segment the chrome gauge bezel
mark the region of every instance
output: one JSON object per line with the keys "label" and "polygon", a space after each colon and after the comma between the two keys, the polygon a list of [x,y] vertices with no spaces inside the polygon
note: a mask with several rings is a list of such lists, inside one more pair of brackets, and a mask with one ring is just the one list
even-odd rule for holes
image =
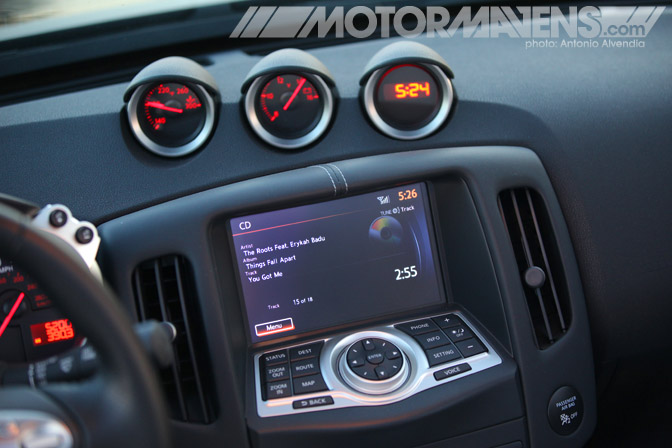
{"label": "chrome gauge bezel", "polygon": [[[304,147],[318,140],[326,131],[331,121],[334,110],[334,98],[330,88],[320,76],[308,73],[287,71],[288,72],[280,72],[257,77],[252,83],[245,96],[245,112],[249,123],[255,133],[263,140],[270,145],[283,149],[296,149]],[[322,114],[317,124],[306,134],[300,137],[293,139],[288,139],[277,136],[270,132],[262,125],[256,112],[255,101],[268,80],[276,76],[285,74],[296,74],[304,77],[316,87],[323,101]]]}
{"label": "chrome gauge bezel", "polygon": [[[160,156],[173,158],[185,156],[197,150],[203,145],[210,136],[214,128],[215,122],[215,101],[205,88],[197,84],[191,83],[187,83],[177,80],[165,79],[165,80],[148,83],[140,85],[133,93],[130,100],[127,105],[127,113],[132,133],[143,146],[150,151]],[[150,87],[154,86],[161,83],[171,83],[174,82],[183,84],[196,91],[205,107],[206,117],[203,127],[196,137],[184,145],[173,147],[165,146],[157,143],[144,133],[140,124],[137,109],[138,105]]]}
{"label": "chrome gauge bezel", "polygon": [[423,138],[435,132],[446,120],[452,107],[454,96],[452,84],[445,72],[435,65],[419,63],[412,63],[427,70],[428,70],[440,86],[443,96],[439,109],[433,119],[428,123],[420,128],[412,130],[402,130],[394,127],[383,120],[375,106],[374,97],[378,83],[383,75],[391,68],[400,64],[395,64],[378,69],[371,75],[367,81],[364,89],[363,98],[364,108],[374,126],[384,134],[390,137],[401,140],[414,140]]}

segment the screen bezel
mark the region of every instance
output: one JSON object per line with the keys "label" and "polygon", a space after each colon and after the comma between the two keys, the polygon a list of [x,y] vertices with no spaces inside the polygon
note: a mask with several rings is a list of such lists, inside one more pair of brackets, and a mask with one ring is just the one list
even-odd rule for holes
{"label": "screen bezel", "polygon": [[[386,185],[378,186],[335,198],[310,201],[265,209],[249,210],[243,213],[230,216],[225,221],[227,239],[229,246],[229,262],[233,265],[240,309],[242,316],[245,335],[248,347],[264,347],[294,341],[312,338],[328,333],[332,333],[366,325],[405,318],[446,309],[451,300],[448,294],[450,290],[445,264],[444,253],[438,249],[443,246],[436,210],[436,202],[435,193],[432,183],[425,180],[416,180],[401,183],[396,185]],[[437,303],[415,307],[411,307],[393,312],[388,312],[364,318],[355,318],[338,324],[291,334],[261,341],[253,341],[251,334],[251,329],[242,286],[241,274],[234,243],[231,222],[234,219],[265,213],[345,199],[391,189],[399,188],[418,183],[423,189],[425,194],[423,198],[428,229],[430,250],[434,261],[436,280],[441,300]]]}

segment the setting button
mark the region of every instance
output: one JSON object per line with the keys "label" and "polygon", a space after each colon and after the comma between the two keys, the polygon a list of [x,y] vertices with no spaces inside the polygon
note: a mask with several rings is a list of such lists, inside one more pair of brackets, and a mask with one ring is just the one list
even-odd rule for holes
{"label": "setting button", "polygon": [[416,321],[399,324],[395,325],[395,329],[396,328],[403,331],[412,336],[430,332],[435,331],[439,329],[435,323],[430,319],[422,319]]}
{"label": "setting button", "polygon": [[414,336],[414,337],[420,344],[425,350],[430,349],[448,344],[450,344],[450,340],[440,331],[435,331],[435,332]]}
{"label": "setting button", "polygon": [[453,314],[447,314],[442,316],[434,317],[433,320],[435,322],[442,328],[447,328],[460,325],[464,325],[461,319],[457,316]]}
{"label": "setting button", "polygon": [[319,342],[303,345],[298,347],[290,348],[289,351],[289,357],[291,361],[296,361],[309,358],[318,357],[324,344],[324,341],[319,341]]}
{"label": "setting button", "polygon": [[313,358],[308,360],[293,362],[291,365],[292,376],[295,378],[297,377],[315,374],[320,372],[319,363],[318,358]]}
{"label": "setting button", "polygon": [[280,398],[287,397],[292,395],[290,381],[286,379],[285,381],[281,381],[269,383],[266,386],[266,391],[267,399],[275,399]]}
{"label": "setting button", "polygon": [[470,365],[466,363],[462,363],[454,366],[445,368],[434,373],[434,378],[438,381],[460,374],[471,370],[472,369]]}
{"label": "setting button", "polygon": [[267,382],[279,381],[280,380],[289,379],[289,366],[286,362],[285,364],[276,365],[265,368],[265,377]]}
{"label": "setting button", "polygon": [[458,342],[455,344],[465,358],[473,356],[487,351],[486,349],[477,339],[473,338],[474,339],[469,339]]}
{"label": "setting button", "polygon": [[309,376],[293,379],[294,391],[295,395],[304,394],[326,390],[328,389],[321,374],[316,374]]}
{"label": "setting button", "polygon": [[445,330],[445,331],[454,343],[460,341],[475,337],[473,334],[466,326],[462,325],[460,326],[452,327]]}
{"label": "setting button", "polygon": [[430,367],[437,365],[455,360],[461,358],[461,356],[455,347],[451,344],[452,345],[448,345],[426,351],[426,354]]}

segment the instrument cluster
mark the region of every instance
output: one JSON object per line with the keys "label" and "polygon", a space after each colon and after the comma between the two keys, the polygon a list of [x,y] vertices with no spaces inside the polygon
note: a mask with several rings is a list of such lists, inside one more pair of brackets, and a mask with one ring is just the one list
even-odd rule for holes
{"label": "instrument cluster", "polygon": [[[282,49],[267,55],[251,69],[241,87],[243,114],[254,135],[272,147],[287,151],[304,148],[316,142],[326,134],[337,113],[338,91],[334,77],[320,60],[304,51],[295,49]],[[124,96],[130,129],[139,143],[149,151],[164,157],[181,157],[192,153],[205,146],[215,129],[220,95],[215,79],[202,66],[187,58],[172,57],[159,60],[144,68],[131,82]],[[368,63],[360,80],[360,98],[363,111],[374,128],[388,137],[400,140],[417,140],[431,135],[446,123],[454,101],[451,69],[438,53],[419,43],[403,41],[392,44],[380,50]]]}

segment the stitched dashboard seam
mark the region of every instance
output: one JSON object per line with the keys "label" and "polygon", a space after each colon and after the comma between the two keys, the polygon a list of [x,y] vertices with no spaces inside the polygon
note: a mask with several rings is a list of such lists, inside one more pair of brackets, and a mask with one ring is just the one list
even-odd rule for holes
{"label": "stitched dashboard seam", "polygon": [[348,192],[349,187],[348,186],[347,180],[344,174],[338,166],[334,164],[326,164],[331,167],[332,167],[336,170],[337,170],[343,180],[345,187],[345,194],[349,193]]}
{"label": "stitched dashboard seam", "polygon": [[314,167],[320,168],[324,170],[327,174],[329,177],[333,187],[334,191],[334,196],[336,196],[338,195],[338,191],[333,177],[330,171],[325,167],[321,165],[314,165]]}

